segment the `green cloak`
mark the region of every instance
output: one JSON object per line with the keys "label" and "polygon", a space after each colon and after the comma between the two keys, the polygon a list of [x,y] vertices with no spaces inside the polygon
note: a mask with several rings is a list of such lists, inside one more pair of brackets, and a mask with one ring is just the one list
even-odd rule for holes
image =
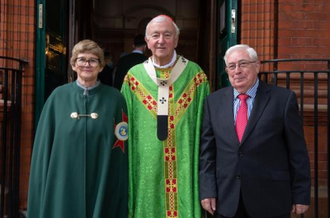
{"label": "green cloak", "polygon": [[112,87],[100,84],[84,94],[84,90],[75,82],[56,88],[48,99],[43,109],[37,129],[33,150],[30,177],[27,214],[29,218],[127,218],[127,198],[128,162],[127,148],[123,140],[118,140],[115,134],[115,126],[126,120],[126,103],[121,93]]}

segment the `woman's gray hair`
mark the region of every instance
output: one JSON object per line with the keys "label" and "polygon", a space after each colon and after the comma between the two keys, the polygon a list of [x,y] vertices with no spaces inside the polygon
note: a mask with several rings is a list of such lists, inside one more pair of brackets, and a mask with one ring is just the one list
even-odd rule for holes
{"label": "woman's gray hair", "polygon": [[250,57],[252,61],[258,61],[258,57],[257,53],[254,49],[249,46],[245,44],[239,44],[235,45],[229,48],[226,52],[224,58],[225,63],[227,66],[227,58],[229,55],[235,51],[240,50],[245,50],[249,53],[249,57]]}
{"label": "woman's gray hair", "polygon": [[149,39],[148,30],[149,27],[152,22],[160,23],[166,21],[164,20],[168,20],[171,21],[173,25],[175,28],[176,33],[175,34],[175,38],[177,38],[179,36],[180,32],[180,30],[176,24],[171,17],[170,17],[166,15],[158,15],[149,22],[146,27],[145,34],[146,38]]}

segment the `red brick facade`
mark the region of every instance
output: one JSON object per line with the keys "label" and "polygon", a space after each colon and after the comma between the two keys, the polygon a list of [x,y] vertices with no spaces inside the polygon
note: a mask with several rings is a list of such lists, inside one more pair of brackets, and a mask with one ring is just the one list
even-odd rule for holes
{"label": "red brick facade", "polygon": [[21,137],[21,162],[20,185],[20,204],[22,208],[26,207],[27,200],[28,182],[30,166],[31,150],[33,139],[33,125],[34,97],[34,81],[35,59],[35,27],[36,29],[35,20],[35,0],[7,0],[5,1],[1,1],[0,6],[1,13],[0,22],[0,56],[7,56],[22,59],[28,61],[23,75],[22,86],[22,103],[21,130],[22,128]]}

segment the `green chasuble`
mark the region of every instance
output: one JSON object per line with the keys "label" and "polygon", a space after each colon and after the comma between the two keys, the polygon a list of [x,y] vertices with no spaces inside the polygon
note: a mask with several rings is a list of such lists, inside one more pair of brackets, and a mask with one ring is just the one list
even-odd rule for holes
{"label": "green chasuble", "polygon": [[[198,65],[179,56],[176,62],[183,60],[186,66],[180,76],[169,86],[168,101],[168,138],[161,142],[157,137],[157,115],[158,85],[154,82],[146,71],[145,63],[137,65],[130,69],[125,78],[121,91],[126,99],[128,111],[129,125],[129,216],[136,218],[197,218],[202,216],[198,190],[198,168],[200,132],[204,100],[209,93],[209,85],[206,75]],[[158,78],[170,78],[173,67],[165,69],[155,69]]]}
{"label": "green chasuble", "polygon": [[116,138],[115,132],[118,128],[125,132],[123,124],[127,121],[125,100],[119,91],[112,87],[101,84],[87,91],[80,87],[74,82],[55,89],[44,106],[37,129],[33,150],[30,177],[28,201],[28,218],[127,218],[128,178],[128,151],[121,134]]}

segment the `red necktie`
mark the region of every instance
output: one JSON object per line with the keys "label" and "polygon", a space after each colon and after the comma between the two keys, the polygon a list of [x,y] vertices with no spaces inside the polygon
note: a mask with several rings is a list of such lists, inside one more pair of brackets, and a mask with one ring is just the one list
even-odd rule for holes
{"label": "red necktie", "polygon": [[237,97],[240,99],[241,103],[239,109],[237,113],[236,122],[236,132],[240,143],[243,136],[247,123],[248,118],[247,115],[247,105],[246,101],[249,96],[245,94],[241,94]]}

